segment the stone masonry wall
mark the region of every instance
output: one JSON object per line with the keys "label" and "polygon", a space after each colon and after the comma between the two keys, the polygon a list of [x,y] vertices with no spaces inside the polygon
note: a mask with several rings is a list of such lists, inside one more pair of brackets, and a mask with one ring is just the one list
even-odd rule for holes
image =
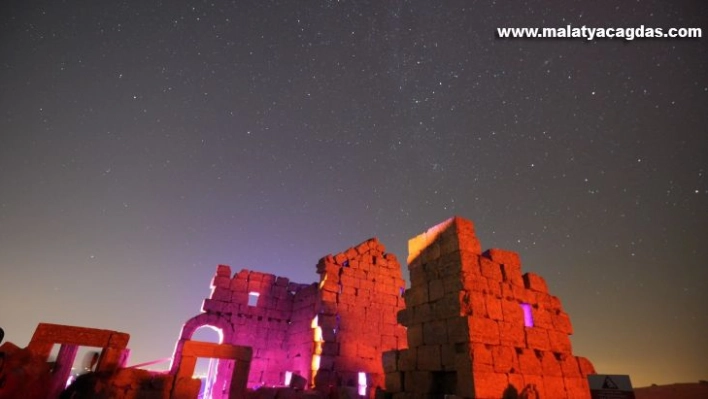
{"label": "stone masonry wall", "polygon": [[[202,309],[205,313],[213,313],[225,319],[233,326],[234,334],[229,344],[253,347],[253,355],[248,383],[249,387],[265,385],[274,386],[284,385],[286,370],[308,378],[311,372],[312,340],[312,333],[309,325],[315,306],[317,288],[315,284],[299,284],[290,282],[287,278],[243,269],[231,277],[230,267],[221,265],[217,268],[217,272],[212,282],[213,289],[210,298],[205,300]],[[257,303],[249,306],[249,297],[250,293],[258,293]]]}
{"label": "stone masonry wall", "polygon": [[[404,308],[403,294],[405,283],[401,274],[401,267],[394,255],[385,253],[385,248],[375,238],[340,253],[323,257],[316,266],[321,282],[309,284],[296,284],[283,277],[243,269],[232,276],[230,266],[219,265],[212,281],[212,293],[202,306],[203,312],[218,319],[220,325],[224,323],[234,331],[226,343],[253,347],[248,386],[283,386],[288,371],[303,377],[312,385],[325,392],[332,386],[365,386],[372,394],[376,387],[384,388],[384,376],[381,360],[382,352],[406,347],[405,328],[397,323],[396,313]],[[258,293],[257,303],[249,303],[249,296]],[[360,381],[359,373],[365,373],[366,381]]]}
{"label": "stone masonry wall", "polygon": [[383,355],[387,391],[395,398],[428,398],[454,394],[458,397],[487,399],[504,397],[589,398],[586,376],[595,371],[587,359],[573,356],[569,337],[572,327],[568,316],[563,310],[559,299],[549,294],[545,281],[533,273],[522,274],[520,258],[515,252],[493,249],[483,253],[471,222],[460,218],[453,218],[434,227],[409,241],[409,264],[411,287],[405,294],[407,308],[398,313],[398,320],[407,327],[409,349],[389,352]]}
{"label": "stone masonry wall", "polygon": [[[394,255],[385,253],[385,247],[376,239],[372,239],[338,254],[326,256],[319,261],[317,270],[321,277],[318,322],[322,336],[317,348],[319,356],[319,367],[314,381],[318,387],[335,386],[356,386],[373,394],[375,387],[384,387],[384,376],[381,361],[381,352],[407,347],[405,329],[397,323],[396,314],[405,307],[402,295],[405,286],[400,265]],[[359,380],[359,373],[366,373],[366,381]],[[363,389],[363,381],[368,388]]]}

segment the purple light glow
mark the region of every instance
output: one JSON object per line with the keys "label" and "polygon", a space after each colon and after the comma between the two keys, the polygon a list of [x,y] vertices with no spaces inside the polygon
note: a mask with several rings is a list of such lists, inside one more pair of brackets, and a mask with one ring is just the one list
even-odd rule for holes
{"label": "purple light glow", "polygon": [[532,311],[531,305],[526,303],[522,303],[521,305],[524,315],[524,323],[525,327],[533,327],[534,325]]}

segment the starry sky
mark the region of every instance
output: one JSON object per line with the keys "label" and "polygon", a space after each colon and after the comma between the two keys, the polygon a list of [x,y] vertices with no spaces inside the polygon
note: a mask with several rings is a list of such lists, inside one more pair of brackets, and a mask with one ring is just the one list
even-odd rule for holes
{"label": "starry sky", "polygon": [[4,1],[0,6],[0,323],[8,340],[24,347],[39,321],[112,329],[131,333],[131,365],[171,356],[182,323],[198,313],[218,263],[264,271],[305,283],[316,281],[316,260],[376,236],[404,262],[408,239],[454,214],[473,220],[483,248],[504,248],[520,252],[524,270],[544,275],[552,293],[560,297],[575,326],[574,352],[592,359],[599,373],[630,374],[635,386],[708,379],[708,264],[708,43],[706,39],[566,40],[499,39],[496,27],[699,27],[708,29],[708,7],[701,1],[498,2],[490,1],[134,1]]}

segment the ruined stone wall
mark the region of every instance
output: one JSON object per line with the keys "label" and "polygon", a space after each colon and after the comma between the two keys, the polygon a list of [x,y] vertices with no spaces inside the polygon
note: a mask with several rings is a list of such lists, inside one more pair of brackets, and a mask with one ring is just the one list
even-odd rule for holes
{"label": "ruined stone wall", "polygon": [[589,398],[586,375],[595,371],[587,359],[573,356],[569,336],[572,332],[569,317],[563,310],[559,299],[549,294],[544,280],[539,276],[529,273],[522,275],[520,257],[512,252],[493,249],[482,253],[471,222],[460,218],[452,218],[409,241],[411,287],[405,294],[407,308],[399,312],[399,321],[408,328],[408,349],[386,353],[383,357],[387,391],[394,393],[394,398],[424,398],[447,394],[467,398],[534,397],[561,399],[566,398]]}
{"label": "ruined stone wall", "polygon": [[[447,395],[483,399],[504,397],[589,398],[586,375],[595,372],[589,360],[573,355],[569,338],[572,326],[557,297],[550,294],[544,280],[533,273],[522,274],[520,258],[516,253],[493,248],[483,253],[471,221],[453,217],[409,241],[409,266],[411,286],[403,295],[405,285],[399,263],[375,238],[337,254],[323,257],[317,265],[320,283],[296,284],[283,277],[243,270],[232,276],[229,266],[219,266],[212,284],[214,293],[204,302],[203,313],[192,320],[192,330],[183,331],[182,339],[188,339],[195,325],[214,325],[228,332],[224,342],[254,348],[248,386],[284,385],[286,371],[301,375],[310,386],[326,392],[333,386],[358,388],[366,385],[366,397],[373,397],[375,387],[384,387],[397,398],[426,398]],[[249,303],[249,293],[259,293],[257,303]]]}
{"label": "ruined stone wall", "polygon": [[218,266],[217,273],[212,281],[213,290],[210,298],[205,300],[202,311],[223,318],[233,327],[233,337],[226,343],[253,347],[253,355],[248,383],[249,387],[265,385],[276,386],[284,384],[286,370],[308,378],[311,372],[312,334],[309,322],[314,313],[316,285],[291,283],[287,278],[243,269],[231,277],[229,266]]}
{"label": "ruined stone wall", "polygon": [[[403,294],[405,283],[401,274],[401,267],[394,255],[385,253],[385,249],[376,238],[340,253],[323,257],[316,266],[321,282],[307,285],[291,283],[287,278],[246,270],[242,270],[232,276],[229,266],[219,266],[212,282],[212,295],[202,304],[207,320],[212,320],[212,325],[224,325],[233,332],[223,343],[253,347],[253,355],[249,377],[249,387],[283,385],[287,371],[303,376],[310,385],[326,392],[330,386],[367,386],[369,391],[385,386],[381,358],[382,352],[406,347],[405,328],[397,323],[396,313],[404,308]],[[257,302],[251,296],[258,293]]]}
{"label": "ruined stone wall", "polygon": [[[405,307],[402,295],[405,286],[399,263],[394,255],[385,253],[385,247],[376,239],[372,239],[341,253],[324,257],[318,262],[317,270],[320,275],[320,298],[317,319],[322,335],[316,346],[319,364],[314,383],[321,388],[329,385],[350,386],[367,386],[369,391],[385,385],[381,357],[381,352],[407,347],[405,329],[397,323],[396,313]],[[360,379],[360,373],[365,373],[365,380]]]}

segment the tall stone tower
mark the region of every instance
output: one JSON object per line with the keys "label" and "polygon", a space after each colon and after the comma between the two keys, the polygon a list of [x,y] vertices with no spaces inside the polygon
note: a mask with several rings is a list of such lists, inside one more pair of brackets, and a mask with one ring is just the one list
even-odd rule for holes
{"label": "tall stone tower", "polygon": [[549,398],[590,398],[586,376],[595,372],[593,366],[587,359],[573,355],[569,338],[572,328],[569,317],[563,310],[559,299],[549,294],[544,278],[532,273],[522,274],[520,258],[516,253],[497,249],[482,251],[471,221],[456,217],[435,226],[409,241],[408,267],[412,286],[405,293],[406,308],[398,313],[398,321],[407,327],[408,349],[388,352],[383,355],[387,391],[393,393],[395,398],[426,398],[449,395],[465,398],[498,399],[502,397]]}

